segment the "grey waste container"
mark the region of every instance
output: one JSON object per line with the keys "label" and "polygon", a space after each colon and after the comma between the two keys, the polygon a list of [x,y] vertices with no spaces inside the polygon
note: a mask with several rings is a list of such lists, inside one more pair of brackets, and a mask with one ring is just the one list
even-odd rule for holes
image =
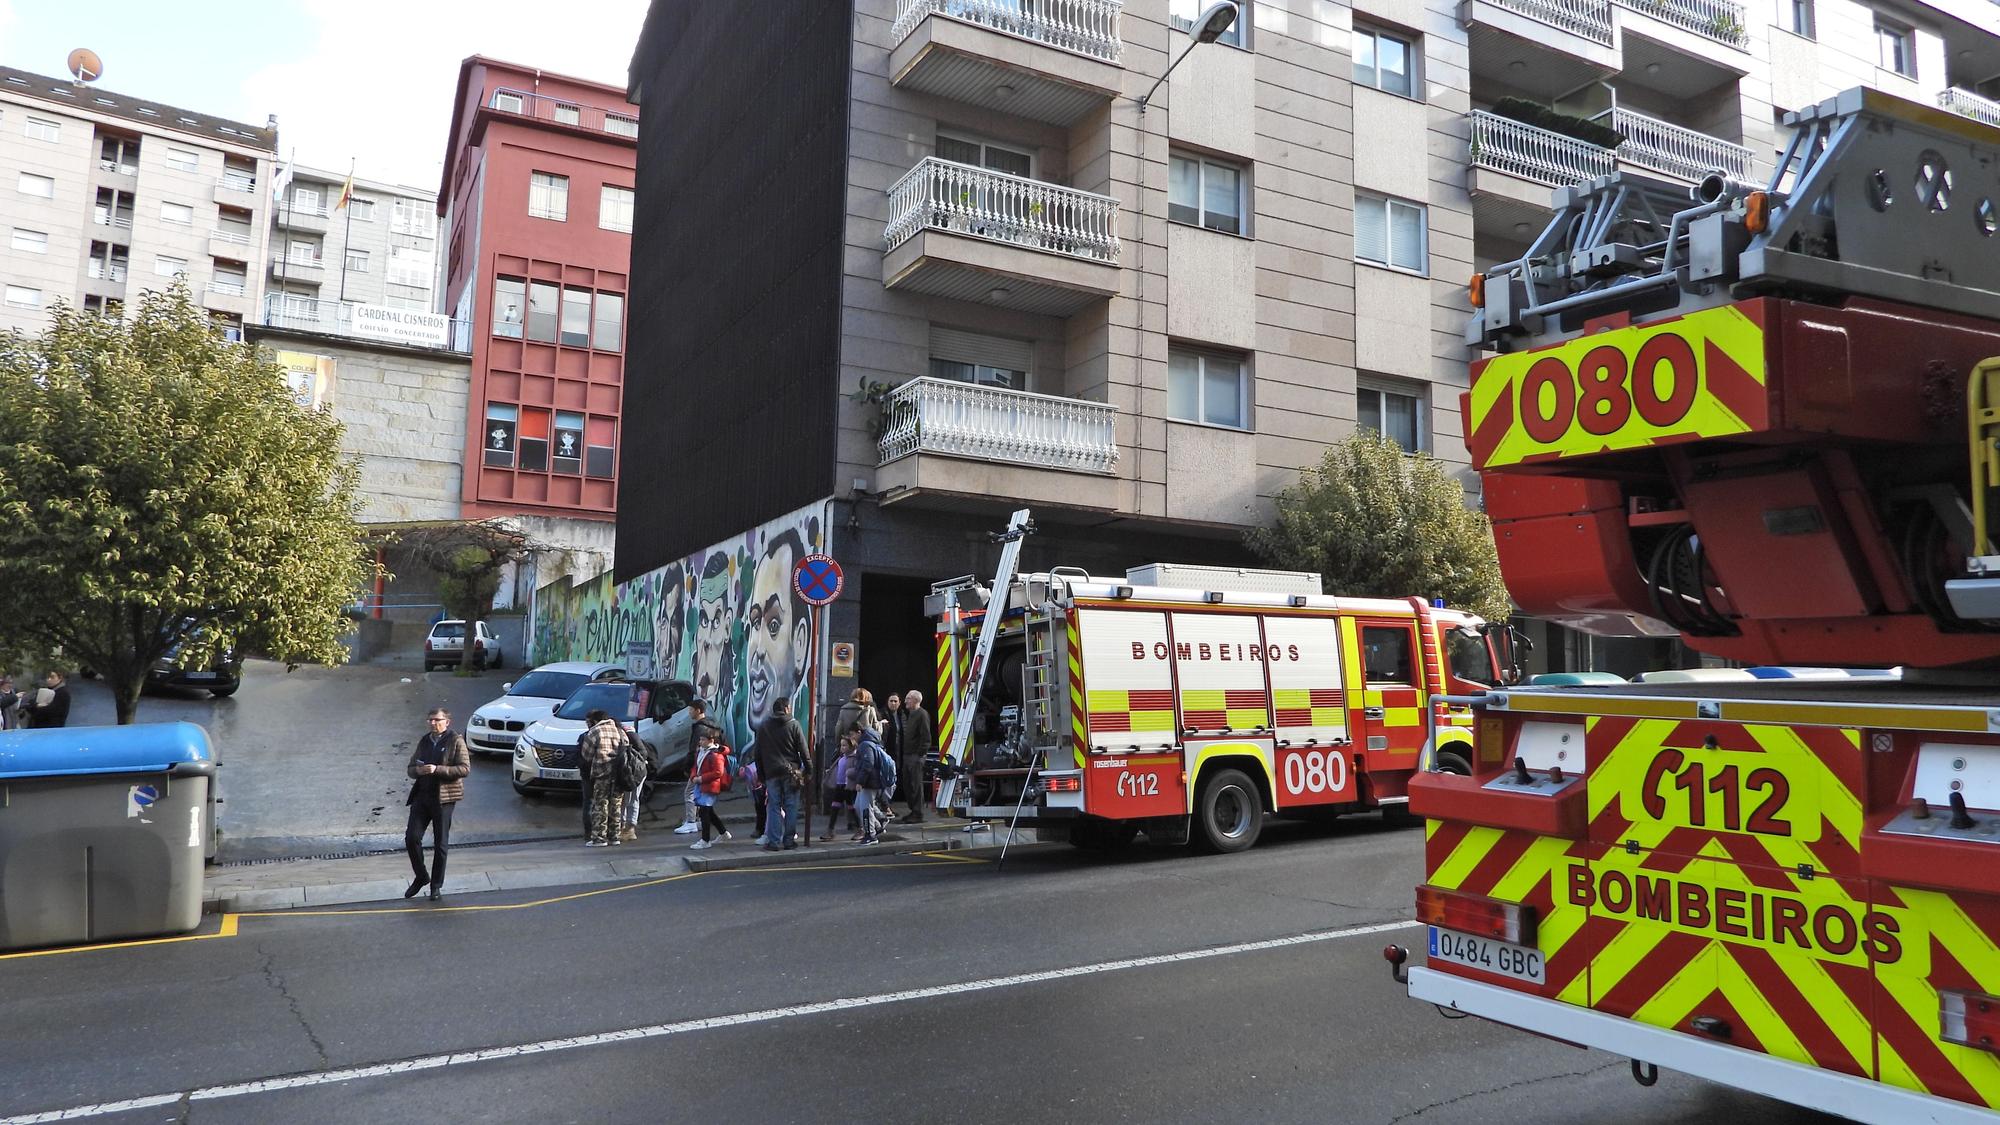
{"label": "grey waste container", "polygon": [[213,795],[216,761],[206,732],[192,723],[78,727],[0,732],[0,950],[115,940],[187,932],[200,924],[205,853],[214,830]]}

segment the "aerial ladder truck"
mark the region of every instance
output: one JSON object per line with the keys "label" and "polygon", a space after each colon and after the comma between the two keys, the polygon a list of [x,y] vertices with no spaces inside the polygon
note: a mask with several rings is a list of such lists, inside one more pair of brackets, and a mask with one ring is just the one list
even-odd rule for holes
{"label": "aerial ladder truck", "polygon": [[2000,1100],[2000,553],[1992,529],[2000,471],[2000,129],[1872,90],[1853,90],[1788,116],[1791,140],[1763,186],[1711,174],[1693,189],[1627,172],[1557,190],[1555,217],[1522,257],[1474,277],[1466,341],[1481,350],[1464,403],[1465,431],[1509,588],[1522,612],[1600,633],[1679,634],[1692,650],[1745,665],[1898,668],[1901,675],[1545,688],[1506,685],[1444,701],[1473,708],[1470,775],[1424,768],[1410,781],[1410,809],[1426,818],[1425,881],[1415,892],[1426,955],[1406,971],[1401,947],[1384,951],[1416,998],[1568,1042],[1623,1054],[1645,1085],[1664,1067],[1868,1122],[1991,1120]]}

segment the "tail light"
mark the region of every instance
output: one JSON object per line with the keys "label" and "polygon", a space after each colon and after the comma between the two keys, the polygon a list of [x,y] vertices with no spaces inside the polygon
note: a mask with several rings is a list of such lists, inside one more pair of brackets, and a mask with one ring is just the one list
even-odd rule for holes
{"label": "tail light", "polygon": [[1971,1048],[2000,1054],[2000,999],[1990,995],[1941,989],[1939,995],[1941,1029],[1939,1035],[1940,1040]]}
{"label": "tail light", "polygon": [[1761,191],[1749,193],[1745,200],[1745,213],[1744,224],[1746,229],[1753,234],[1763,232],[1768,228],[1770,213],[1770,200],[1768,194]]}
{"label": "tail light", "polygon": [[1534,909],[1530,906],[1422,884],[1416,891],[1416,912],[1418,921],[1463,933],[1478,935],[1517,945],[1533,945],[1536,936]]}
{"label": "tail light", "polygon": [[1051,793],[1061,793],[1082,792],[1082,780],[1080,776],[1044,776],[1043,783],[1045,791]]}
{"label": "tail light", "polygon": [[1468,298],[1471,305],[1476,308],[1483,308],[1485,303],[1485,290],[1486,278],[1483,273],[1474,273],[1471,278],[1468,285]]}

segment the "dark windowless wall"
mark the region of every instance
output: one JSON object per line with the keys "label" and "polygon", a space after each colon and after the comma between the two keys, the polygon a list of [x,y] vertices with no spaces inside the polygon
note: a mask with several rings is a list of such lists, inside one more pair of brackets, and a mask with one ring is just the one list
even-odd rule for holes
{"label": "dark windowless wall", "polygon": [[844,0],[785,3],[654,0],[630,72],[641,108],[616,547],[616,575],[621,581],[828,495],[834,486],[851,10]]}

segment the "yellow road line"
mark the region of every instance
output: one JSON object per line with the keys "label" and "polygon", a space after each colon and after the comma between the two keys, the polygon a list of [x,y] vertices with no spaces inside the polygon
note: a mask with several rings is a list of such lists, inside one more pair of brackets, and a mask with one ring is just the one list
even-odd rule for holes
{"label": "yellow road line", "polygon": [[0,960],[28,958],[88,951],[105,950],[196,941],[224,937],[234,937],[237,933],[237,915],[224,913],[218,930],[214,933],[173,936],[85,946],[48,949],[0,954]]}

